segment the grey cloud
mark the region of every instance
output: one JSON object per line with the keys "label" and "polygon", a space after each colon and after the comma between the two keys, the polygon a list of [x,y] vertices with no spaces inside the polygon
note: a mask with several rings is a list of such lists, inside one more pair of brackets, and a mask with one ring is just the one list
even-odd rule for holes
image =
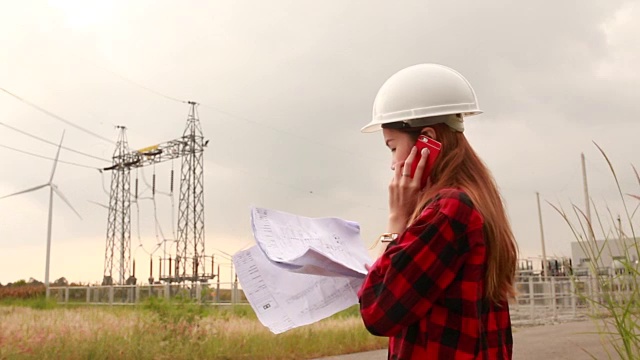
{"label": "grey cloud", "polygon": [[[360,222],[366,243],[385,230],[390,157],[378,134],[361,134],[359,130],[369,119],[376,90],[394,71],[419,62],[441,62],[461,71],[473,84],[485,114],[467,120],[467,136],[494,173],[504,193],[513,227],[525,256],[536,255],[540,246],[534,193],[539,190],[545,200],[581,201],[580,151],[587,154],[593,197],[620,210],[605,165],[591,142],[595,140],[605,148],[620,169],[621,179],[628,192],[638,188],[627,164],[636,160],[632,147],[639,128],[633,120],[639,109],[635,98],[640,80],[635,64],[640,53],[634,23],[623,18],[638,11],[630,1],[510,2],[505,1],[409,2],[404,3],[331,1],[319,2],[279,1],[244,3],[163,2],[115,4],[101,26],[82,28],[67,27],[62,11],[14,4],[0,14],[0,36],[7,51],[0,53],[2,84],[27,98],[102,135],[116,140],[115,124],[127,125],[131,147],[138,148],[180,136],[186,119],[187,105],[166,99],[118,77],[124,77],[171,97],[202,102],[199,110],[205,136],[211,140],[205,156],[207,246],[232,252],[252,238],[248,223],[248,206],[254,204],[312,216],[336,215]],[[62,206],[55,207],[55,243],[62,247],[81,239],[97,243],[106,230],[106,213],[85,200],[106,201],[99,173],[62,165],[56,181],[86,218],[82,223],[70,218]],[[0,248],[11,248],[11,257],[30,255],[27,246],[44,246],[46,195],[35,195],[0,204],[0,216],[15,220],[0,225]],[[51,163],[0,150],[0,193],[38,184],[47,174]],[[64,125],[0,95],[2,121],[55,141]],[[570,233],[547,206],[544,215],[548,253],[568,253]],[[114,147],[68,128],[65,145],[109,158]],[[0,143],[47,154],[53,149],[0,128]],[[143,241],[155,242],[150,202],[141,205]],[[0,283],[26,276],[19,269],[4,267],[0,251]],[[158,199],[163,230],[169,228],[168,199]],[[165,190],[171,163],[155,168]],[[99,274],[102,266],[78,258],[78,268],[89,266]],[[76,155],[62,153],[66,160],[99,165]],[[96,253],[103,251],[104,243],[98,243]]]}

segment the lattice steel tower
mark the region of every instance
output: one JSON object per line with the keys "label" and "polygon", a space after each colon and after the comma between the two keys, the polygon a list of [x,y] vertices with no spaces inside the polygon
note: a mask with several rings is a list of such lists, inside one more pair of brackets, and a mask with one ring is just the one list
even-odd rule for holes
{"label": "lattice steel tower", "polygon": [[[136,150],[129,150],[124,127],[118,127],[121,129],[111,166],[103,169],[112,173],[103,285],[110,285],[116,282],[120,284],[136,284],[135,274],[129,274],[130,252],[130,207],[131,199],[130,170],[182,157],[178,214],[178,222],[177,247],[175,257],[161,259],[159,276],[159,280],[167,282],[205,282],[215,277],[213,270],[213,256],[205,256],[204,214],[203,153],[208,141],[204,140],[196,109],[197,103],[190,101],[187,124],[182,137]],[[118,258],[117,277],[114,276],[114,257]],[[171,188],[173,193],[173,168],[171,174]],[[135,195],[137,199],[137,181]],[[211,267],[211,272],[204,269]]]}
{"label": "lattice steel tower", "polygon": [[180,272],[175,276],[182,281],[200,281],[205,274],[204,263],[205,248],[204,229],[204,201],[203,166],[203,153],[205,144],[196,108],[196,102],[188,102],[191,106],[187,120],[187,124],[182,137],[183,143],[182,153],[186,154],[182,158],[178,219],[178,239],[176,264]]}
{"label": "lattice steel tower", "polygon": [[[102,285],[111,285],[116,281],[120,284],[124,284],[129,272],[130,254],[130,206],[131,202],[130,181],[130,164],[132,159],[130,154],[124,126],[118,126],[120,133],[112,159],[112,166],[104,170],[112,170],[106,244],[103,280]],[[114,256],[118,260],[114,275]]]}

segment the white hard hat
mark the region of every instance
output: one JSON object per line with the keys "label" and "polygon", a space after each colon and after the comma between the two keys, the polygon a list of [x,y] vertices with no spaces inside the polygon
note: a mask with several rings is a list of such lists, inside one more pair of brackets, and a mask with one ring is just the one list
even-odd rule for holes
{"label": "white hard hat", "polygon": [[426,126],[444,122],[457,131],[463,131],[462,117],[483,113],[479,108],[476,95],[470,84],[461,74],[450,68],[437,64],[418,64],[403,69],[393,75],[383,84],[375,98],[371,122],[362,128],[361,132],[372,132],[381,129],[382,124],[404,122],[407,127]]}

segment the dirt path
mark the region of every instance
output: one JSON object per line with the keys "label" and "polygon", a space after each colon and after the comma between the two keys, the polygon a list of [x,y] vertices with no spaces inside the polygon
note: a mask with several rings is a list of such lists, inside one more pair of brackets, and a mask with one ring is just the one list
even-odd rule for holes
{"label": "dirt path", "polygon": [[[589,354],[593,355],[595,359],[617,359],[618,357],[614,350],[609,346],[609,356],[607,353],[597,332],[597,328],[594,322],[590,320],[553,325],[548,325],[514,329],[514,360],[579,360],[592,358]],[[377,351],[323,358],[323,360],[386,360],[386,350]]]}

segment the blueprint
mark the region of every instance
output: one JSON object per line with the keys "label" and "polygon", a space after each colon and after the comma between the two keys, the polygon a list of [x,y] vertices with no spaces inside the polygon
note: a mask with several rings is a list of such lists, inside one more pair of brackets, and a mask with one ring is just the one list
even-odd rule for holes
{"label": "blueprint", "polygon": [[365,264],[371,264],[372,261],[360,236],[360,228],[357,223],[336,218],[308,218],[274,210],[254,207],[251,213],[251,221],[255,240],[269,260],[290,270],[302,273],[321,275],[338,275],[364,277],[366,273]]}
{"label": "blueprint", "polygon": [[241,287],[260,321],[274,333],[278,334],[291,329],[319,321],[358,303],[357,293],[367,273],[365,265],[373,263],[360,237],[360,228],[357,223],[336,218],[309,218],[275,210],[253,207],[251,211],[251,224],[256,244],[249,249],[238,252],[233,256],[233,261]]}
{"label": "blueprint", "polygon": [[233,261],[239,281],[245,294],[261,323],[270,329],[273,333],[278,334],[294,328],[316,322],[358,303],[357,292],[363,282],[362,278],[339,276],[327,276],[306,274],[288,271],[270,262],[258,246],[252,248],[236,253],[233,257]]}

